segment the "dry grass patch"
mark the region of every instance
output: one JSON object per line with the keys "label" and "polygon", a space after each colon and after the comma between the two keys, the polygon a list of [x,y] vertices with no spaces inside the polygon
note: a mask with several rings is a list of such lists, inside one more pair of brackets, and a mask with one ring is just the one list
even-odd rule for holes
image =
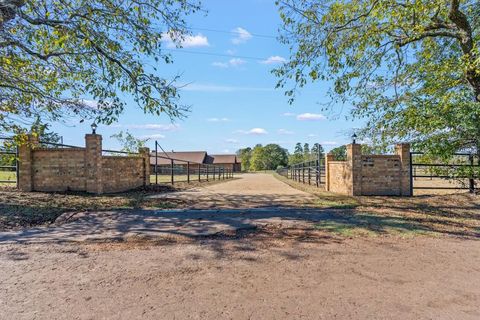
{"label": "dry grass patch", "polygon": [[317,228],[346,236],[390,234],[411,235],[423,234],[436,235],[444,234],[472,238],[480,238],[480,196],[467,193],[424,195],[409,197],[379,196],[367,196],[353,197],[331,193],[315,186],[306,185],[288,179],[275,173],[278,179],[293,187],[314,195],[318,198],[311,205],[318,208],[347,209],[351,210],[342,210],[338,217],[316,224]]}

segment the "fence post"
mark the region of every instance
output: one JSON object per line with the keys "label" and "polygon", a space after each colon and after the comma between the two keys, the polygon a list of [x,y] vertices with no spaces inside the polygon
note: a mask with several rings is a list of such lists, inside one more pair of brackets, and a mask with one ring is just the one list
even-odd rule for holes
{"label": "fence post", "polygon": [[311,185],[311,168],[309,165],[308,170],[308,184]]}
{"label": "fence post", "polygon": [[208,183],[209,179],[209,165],[206,165],[206,180]]}
{"label": "fence post", "polygon": [[474,193],[475,191],[475,186],[474,179],[473,174],[474,176],[474,159],[473,155],[469,155],[469,158],[471,170],[471,175],[469,179],[469,193]]}
{"label": "fence post", "polygon": [[201,164],[198,164],[198,182],[201,182]]}
{"label": "fence post", "polygon": [[174,182],[174,161],[175,160],[171,159],[171,183],[173,186]]}
{"label": "fence post", "polygon": [[103,184],[102,155],[102,136],[97,134],[86,134],[85,137],[86,144],[85,153],[85,165],[86,188],[86,192],[91,193],[99,194],[103,193]]}
{"label": "fence post", "polygon": [[18,180],[17,184],[17,188],[22,191],[33,191],[34,187],[33,182],[33,153],[32,148],[38,144],[38,140],[36,136],[29,135],[26,143],[19,146],[18,149],[18,154],[17,171],[18,171],[17,178]]}
{"label": "fence post", "polygon": [[158,143],[159,142],[155,141],[155,184],[158,185]]}
{"label": "fence post", "polygon": [[217,167],[213,166],[213,180],[217,179],[216,178],[216,168]]}
{"label": "fence post", "polygon": [[143,156],[144,160],[144,187],[149,186],[150,184],[150,149],[145,147],[143,148],[139,148],[139,153]]}
{"label": "fence post", "polygon": [[315,163],[316,163],[316,187],[319,187],[320,181],[320,168],[319,159],[317,159]]}
{"label": "fence post", "polygon": [[302,163],[302,183],[305,184],[305,165],[306,164]]}
{"label": "fence post", "polygon": [[187,161],[187,183],[190,183],[190,162]]}

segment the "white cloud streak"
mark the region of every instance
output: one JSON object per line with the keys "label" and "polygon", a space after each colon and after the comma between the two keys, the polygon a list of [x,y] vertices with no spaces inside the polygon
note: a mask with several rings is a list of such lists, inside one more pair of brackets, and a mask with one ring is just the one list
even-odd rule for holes
{"label": "white cloud streak", "polygon": [[179,36],[175,36],[175,34],[162,33],[162,42],[166,43],[167,48],[174,48],[178,46],[185,48],[202,47],[206,47],[210,46],[209,42],[207,37],[201,34],[193,35],[188,35],[183,37]]}
{"label": "white cloud streak", "polygon": [[265,135],[269,133],[263,128],[253,128],[249,130],[237,130],[236,133],[238,133],[250,135]]}
{"label": "white cloud streak", "polygon": [[231,42],[236,45],[242,44],[246,42],[252,38],[252,36],[246,29],[239,27],[236,28],[231,31],[237,35],[235,37],[231,39]]}
{"label": "white cloud streak", "polygon": [[230,121],[230,119],[225,117],[221,118],[208,118],[207,121],[210,122],[226,122]]}
{"label": "white cloud streak", "polygon": [[294,132],[286,129],[281,129],[277,130],[277,133],[283,135],[290,135],[294,134]]}
{"label": "white cloud streak", "polygon": [[213,62],[212,65],[213,66],[221,68],[238,67],[247,63],[245,60],[238,58],[233,58],[226,62]]}
{"label": "white cloud streak", "polygon": [[269,65],[274,64],[282,64],[288,61],[283,57],[276,55],[278,56],[271,56],[265,60],[260,61],[260,63]]}
{"label": "white cloud streak", "polygon": [[304,113],[297,115],[296,119],[300,121],[316,121],[325,120],[326,118],[325,116],[321,114],[309,113]]}

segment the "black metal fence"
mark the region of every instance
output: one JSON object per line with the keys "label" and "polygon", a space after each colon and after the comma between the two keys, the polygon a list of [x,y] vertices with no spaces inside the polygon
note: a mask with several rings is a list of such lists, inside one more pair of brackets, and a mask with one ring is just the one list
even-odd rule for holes
{"label": "black metal fence", "polygon": [[[199,182],[230,179],[234,177],[233,166],[232,168],[221,166],[174,158],[167,155],[167,154],[156,141],[155,144],[155,153],[149,157],[154,160],[151,161],[152,171],[151,183],[158,184],[173,184],[179,182],[184,182],[189,183],[194,181]],[[164,153],[159,153],[158,147]]]}
{"label": "black metal fence", "polygon": [[416,189],[431,190],[468,190],[472,193],[479,189],[480,179],[480,159],[476,154],[462,153],[456,153],[451,156],[448,161],[443,160],[433,156],[420,152],[411,152],[410,155],[411,162],[410,171],[412,191]]}
{"label": "black metal fence", "polygon": [[19,177],[18,170],[18,146],[15,144],[13,139],[8,137],[0,137],[0,185],[12,185],[17,186]]}
{"label": "black metal fence", "polygon": [[319,159],[313,160],[292,165],[286,168],[278,169],[277,173],[284,176],[289,179],[306,184],[313,185],[319,187],[325,184],[325,166],[324,159],[319,157]]}

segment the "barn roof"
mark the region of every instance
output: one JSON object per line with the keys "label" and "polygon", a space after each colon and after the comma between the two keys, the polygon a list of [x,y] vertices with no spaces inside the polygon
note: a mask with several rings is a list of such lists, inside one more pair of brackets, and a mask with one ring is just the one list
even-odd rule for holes
{"label": "barn roof", "polygon": [[239,162],[235,154],[222,154],[220,155],[211,155],[209,156],[213,158],[213,164],[234,164]]}
{"label": "barn roof", "polygon": [[[183,160],[181,161],[175,161],[174,164],[180,164],[188,162],[195,163],[204,163],[207,153],[206,151],[182,151],[178,152],[165,152],[167,153],[159,152],[158,157],[157,163],[160,165],[171,164],[171,159],[178,160]],[[155,152],[151,152],[150,163],[151,165],[155,165]]]}

